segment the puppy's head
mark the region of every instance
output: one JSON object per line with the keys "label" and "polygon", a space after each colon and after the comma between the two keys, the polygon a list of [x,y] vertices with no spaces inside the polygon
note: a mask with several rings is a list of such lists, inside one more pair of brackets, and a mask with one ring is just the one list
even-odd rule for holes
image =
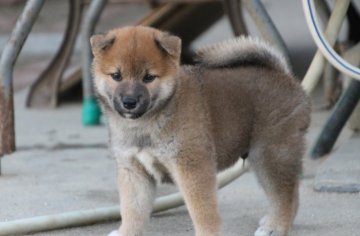
{"label": "puppy's head", "polygon": [[95,86],[99,97],[104,106],[125,118],[135,119],[159,109],[170,99],[174,92],[176,84],[176,75],[179,65],[181,49],[181,41],[179,38],[149,27],[138,26],[136,27],[127,27],[113,30],[104,35],[93,35],[90,40],[94,56],[93,65],[93,74]]}

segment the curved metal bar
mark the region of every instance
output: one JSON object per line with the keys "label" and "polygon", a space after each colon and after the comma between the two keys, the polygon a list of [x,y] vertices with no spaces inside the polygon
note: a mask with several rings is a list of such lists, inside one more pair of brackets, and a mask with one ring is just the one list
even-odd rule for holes
{"label": "curved metal bar", "polygon": [[80,24],[81,20],[82,4],[82,0],[69,0],[69,8],[70,8],[67,25],[65,36],[61,45],[54,58],[48,67],[41,75],[34,84],[30,87],[30,91],[27,98],[27,106],[30,107],[53,108],[57,106],[58,100],[58,92],[59,86],[63,73],[71,55],[72,50],[75,43],[76,38]]}
{"label": "curved metal bar", "polygon": [[31,30],[32,27],[43,5],[44,0],[28,0],[23,11],[18,20],[9,40],[5,46],[0,59],[0,157],[5,154],[8,154],[15,151],[15,140],[14,121],[13,98],[13,88],[12,84],[13,70],[14,65],[24,43]]}
{"label": "curved metal bar", "polygon": [[360,81],[353,79],[350,83],[348,88],[345,92],[341,97],[334,110],[325,125],[311,153],[311,158],[315,159],[319,158],[329,153],[332,149],[342,129],[347,121],[354,110],[360,98]]}
{"label": "curved metal bar", "polygon": [[90,4],[88,11],[84,18],[81,34],[82,42],[82,72],[83,98],[83,102],[82,121],[84,125],[96,125],[100,123],[100,116],[101,114],[100,109],[95,99],[94,92],[91,81],[92,77],[91,72],[91,64],[92,58],[90,42],[89,40],[94,31],[95,27],[106,4],[108,0],[92,0]]}
{"label": "curved metal bar", "polygon": [[243,18],[241,7],[241,1],[237,0],[224,0],[223,2],[224,6],[224,10],[228,17],[233,31],[235,35],[236,36],[243,35],[247,35],[247,29],[245,24]]}
{"label": "curved metal bar", "polygon": [[265,39],[275,46],[281,51],[287,62],[291,71],[292,66],[291,65],[290,54],[287,48],[285,43],[280,34],[266,10],[261,1],[257,0],[240,0],[249,13],[261,34]]}

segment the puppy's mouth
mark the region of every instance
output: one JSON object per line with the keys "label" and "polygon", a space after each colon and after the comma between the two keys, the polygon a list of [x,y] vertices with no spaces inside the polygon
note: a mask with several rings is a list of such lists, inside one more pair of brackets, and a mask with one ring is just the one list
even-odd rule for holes
{"label": "puppy's mouth", "polygon": [[118,111],[119,115],[123,117],[123,118],[130,119],[136,119],[140,118],[143,114],[135,113],[130,113],[128,112],[122,113]]}
{"label": "puppy's mouth", "polygon": [[125,108],[121,103],[116,100],[113,101],[115,111],[122,117],[126,119],[137,119],[143,116],[147,111],[148,104],[146,102],[142,102],[135,108],[130,110]]}

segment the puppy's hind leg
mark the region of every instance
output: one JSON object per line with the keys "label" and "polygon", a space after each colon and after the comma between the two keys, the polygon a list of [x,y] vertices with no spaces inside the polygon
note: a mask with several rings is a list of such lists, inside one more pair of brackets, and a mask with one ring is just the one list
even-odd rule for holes
{"label": "puppy's hind leg", "polygon": [[261,185],[262,185],[269,201],[270,209],[267,215],[260,221],[260,225],[255,234],[255,236],[286,236],[292,224],[296,214],[298,206],[298,188],[299,182],[298,178],[301,172],[302,166],[301,159],[303,152],[302,138],[297,138],[292,141],[288,139],[286,141],[274,143],[273,138],[266,142],[254,146],[250,152],[249,160]]}

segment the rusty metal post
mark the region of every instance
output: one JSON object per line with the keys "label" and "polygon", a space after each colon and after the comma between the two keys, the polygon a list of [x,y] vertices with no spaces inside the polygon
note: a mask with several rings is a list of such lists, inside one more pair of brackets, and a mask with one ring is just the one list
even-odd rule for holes
{"label": "rusty metal post", "polygon": [[15,149],[14,113],[13,100],[13,89],[12,84],[13,68],[19,53],[42,7],[45,0],[28,0],[22,13],[18,19],[15,27],[4,49],[0,59],[0,157],[6,154],[12,153]]}

